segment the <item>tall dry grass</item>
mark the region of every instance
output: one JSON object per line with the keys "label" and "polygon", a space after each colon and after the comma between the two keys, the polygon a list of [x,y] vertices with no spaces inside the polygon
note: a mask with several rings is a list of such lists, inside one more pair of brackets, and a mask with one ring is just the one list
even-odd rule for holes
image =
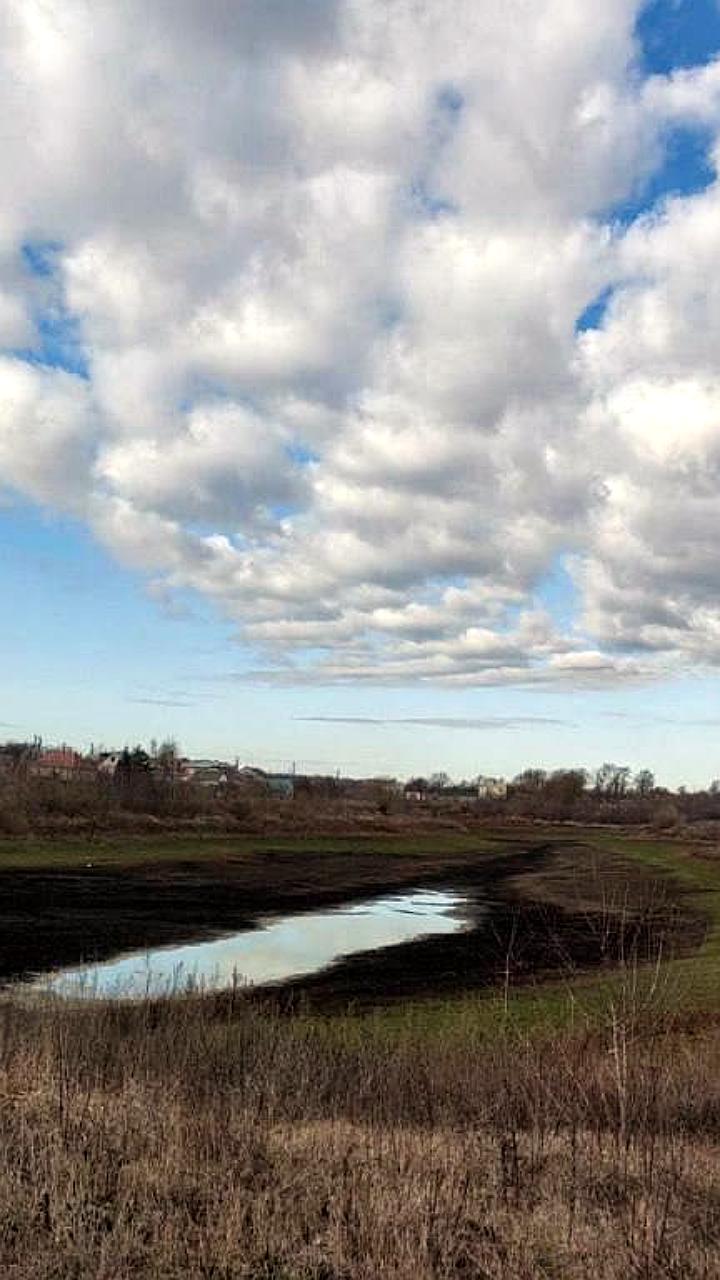
{"label": "tall dry grass", "polygon": [[242,998],[222,1002],[192,998],[135,1005],[0,1004],[0,1274],[7,1280],[116,1280],[139,1276],[170,1280],[354,1280],[488,1277],[614,1280],[631,1277],[716,1277],[720,1275],[720,1030],[691,1036],[636,1010],[631,993],[608,1007],[606,1025],[590,1034],[504,1035],[487,1044],[462,1034],[442,1042],[410,1031],[384,1035],[380,1021],[360,1036],[352,1023],[320,1021],[259,1009]]}

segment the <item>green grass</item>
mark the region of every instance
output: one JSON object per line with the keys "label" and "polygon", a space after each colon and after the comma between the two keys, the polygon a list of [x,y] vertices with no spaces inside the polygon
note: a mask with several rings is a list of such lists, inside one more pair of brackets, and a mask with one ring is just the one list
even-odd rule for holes
{"label": "green grass", "polygon": [[[700,913],[708,923],[705,937],[699,948],[689,955],[670,960],[663,964],[662,979],[666,1001],[676,1007],[682,1006],[689,1014],[705,1009],[711,1011],[720,1010],[720,856],[713,858],[711,851],[688,841],[645,839],[607,832],[587,831],[571,837],[603,852],[614,852],[627,861],[641,867],[660,881],[667,880],[681,893],[685,904]],[[516,1017],[567,1021],[583,1016],[592,1021],[600,1009],[606,1009],[619,998],[628,979],[626,974],[601,980],[592,975],[577,977],[571,985],[548,984],[540,993],[519,992],[513,999]],[[648,970],[632,979],[649,986],[654,982],[653,974]]]}
{"label": "green grass", "polygon": [[[671,961],[667,967],[668,977],[675,985],[679,999],[683,1000],[689,1012],[703,1009],[720,1010],[720,857],[713,857],[709,850],[671,842],[645,842],[628,840],[623,843],[622,853],[662,878],[669,877],[683,890],[687,903],[703,914],[707,922],[707,930],[703,943],[694,954]],[[607,837],[603,836],[601,840],[607,848]]]}
{"label": "green grass", "polygon": [[689,955],[663,962],[659,972],[652,966],[607,974],[578,974],[564,981],[553,980],[501,993],[494,992],[418,1002],[334,1021],[329,1033],[351,1038],[371,1035],[394,1038],[414,1033],[423,1036],[485,1042],[504,1034],[549,1033],[555,1030],[600,1026],[631,1000],[637,1009],[646,1004],[693,1017],[702,1012],[720,1013],[720,860],[705,856],[689,842],[635,838],[608,832],[559,829],[552,836],[569,844],[581,842],[604,852],[613,852],[653,873],[660,881],[667,879],[682,891],[686,903],[703,914],[708,924],[705,939],[699,949]]}
{"label": "green grass", "polygon": [[495,832],[472,834],[439,832],[434,834],[401,836],[321,836],[317,837],[261,836],[208,836],[204,834],[175,836],[149,836],[125,835],[103,836],[91,841],[85,837],[52,839],[35,837],[0,839],[0,869],[59,869],[85,865],[90,860],[96,865],[120,866],[145,864],[149,862],[182,863],[244,858],[260,853],[266,854],[296,852],[299,857],[306,853],[350,853],[357,851],[390,855],[459,854],[475,851],[495,852],[506,841],[515,839],[513,832]]}

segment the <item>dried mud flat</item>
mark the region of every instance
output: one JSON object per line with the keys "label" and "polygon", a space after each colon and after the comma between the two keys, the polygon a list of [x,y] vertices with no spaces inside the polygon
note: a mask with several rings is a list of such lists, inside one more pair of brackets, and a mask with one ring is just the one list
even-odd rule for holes
{"label": "dried mud flat", "polygon": [[123,952],[198,940],[261,925],[268,916],[312,911],[411,888],[433,886],[461,890],[466,900],[467,929],[350,957],[311,977],[288,982],[276,989],[293,1004],[299,999],[321,1009],[379,1005],[403,999],[470,991],[510,980],[515,983],[617,963],[620,954],[651,958],[662,939],[665,953],[692,950],[704,938],[705,920],[683,902],[681,891],[671,882],[658,882],[613,854],[559,841],[462,852],[438,853],[268,849],[217,861],[151,862],[127,866],[7,870],[0,872],[0,980],[5,981],[87,961],[102,960]]}

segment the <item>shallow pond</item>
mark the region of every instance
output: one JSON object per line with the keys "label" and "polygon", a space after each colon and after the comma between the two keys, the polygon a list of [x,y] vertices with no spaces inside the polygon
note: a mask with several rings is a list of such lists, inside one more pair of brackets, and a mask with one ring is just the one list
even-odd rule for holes
{"label": "shallow pond", "polygon": [[234,984],[264,985],[318,972],[341,958],[438,934],[450,934],[468,927],[465,895],[451,890],[420,889],[317,912],[269,919],[254,929],[207,941],[126,954],[104,962],[60,970],[34,978],[31,988],[65,996],[126,998],[168,994],[189,989],[218,990]]}

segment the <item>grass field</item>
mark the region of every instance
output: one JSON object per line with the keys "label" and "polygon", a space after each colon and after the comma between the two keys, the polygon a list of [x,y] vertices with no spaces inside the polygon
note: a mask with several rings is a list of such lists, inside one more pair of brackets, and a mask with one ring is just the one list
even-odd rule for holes
{"label": "grass field", "polygon": [[140,836],[134,835],[102,836],[90,841],[86,837],[54,839],[32,837],[0,838],[0,869],[31,869],[84,867],[89,860],[99,866],[133,866],[149,863],[168,863],[234,860],[274,851],[302,855],[308,852],[333,854],[362,852],[392,855],[424,855],[461,853],[473,850],[495,850],[510,842],[522,841],[523,834],[490,830],[471,834],[443,832],[405,836],[311,836],[299,838],[275,836],[270,839],[262,836]]}
{"label": "grass field", "polygon": [[135,1276],[173,1280],[433,1280],[474,1277],[495,1280],[622,1280],[630,1277],[707,1280],[720,1274],[720,1096],[717,1071],[720,1030],[709,1024],[701,1036],[680,1034],[660,1006],[637,1008],[629,981],[625,1003],[611,1007],[593,1032],[522,1034],[509,1024],[484,1044],[467,1035],[438,1040],[413,1033],[362,1036],[344,1018],[325,1023],[252,1007],[239,996],[234,1007],[198,1000],[84,1008],[0,1006],[0,1273],[9,1280],[129,1280]]}
{"label": "grass field", "polygon": [[92,844],[9,843],[0,848],[5,940],[18,918],[52,943],[70,900],[84,901],[88,925],[114,892],[116,916],[146,906],[148,928],[163,904],[169,929],[179,927],[167,901],[196,904],[204,895],[259,906],[269,898],[299,910],[318,899],[455,874],[469,884],[491,872],[514,904],[527,895],[589,928],[613,929],[657,900],[697,925],[683,954],[619,952],[599,970],[568,962],[559,972],[471,991],[322,1014],[314,1006],[258,1003],[241,991],[215,998],[77,1006],[5,998],[0,1003],[0,1274],[10,1280],[385,1280],[710,1280],[720,1274],[720,996],[720,863],[711,849],[593,831],[513,831],[468,836],[297,841],[121,840]]}
{"label": "grass field", "polygon": [[[671,886],[669,893],[705,921],[704,937],[688,954],[673,957],[658,951],[657,963],[613,969],[599,974],[568,971],[560,981],[549,978],[537,984],[508,988],[501,1002],[494,998],[459,997],[455,1000],[425,1000],[420,1006],[407,1005],[401,1010],[384,1010],[358,1029],[361,1035],[373,1025],[391,1034],[397,1029],[401,1034],[411,1027],[421,1034],[487,1040],[510,1028],[521,1034],[544,1034],[551,1028],[570,1030],[603,1026],[612,1012],[631,999],[635,1008],[648,1007],[696,1028],[701,1017],[720,1015],[720,851],[676,840],[641,839],[595,830],[568,833],[561,828],[550,833],[557,841],[578,842],[618,859],[621,866],[640,867],[654,884]],[[579,894],[587,889],[583,881],[568,876],[563,889],[566,905],[573,906]],[[596,899],[595,910],[602,910],[602,903]]]}

